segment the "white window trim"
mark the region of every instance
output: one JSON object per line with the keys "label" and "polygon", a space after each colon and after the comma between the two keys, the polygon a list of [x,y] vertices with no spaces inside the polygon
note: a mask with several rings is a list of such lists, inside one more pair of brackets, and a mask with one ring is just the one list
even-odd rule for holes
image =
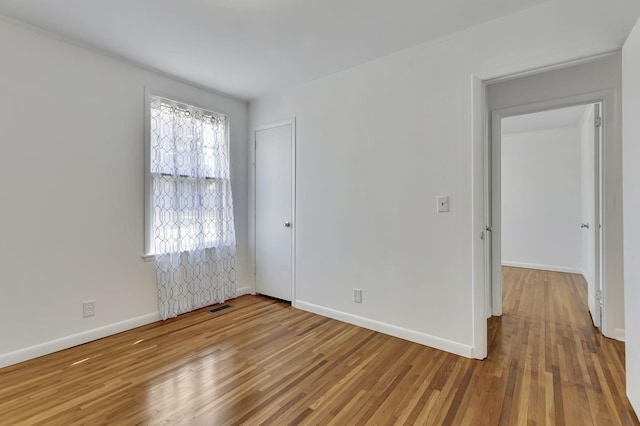
{"label": "white window trim", "polygon": [[214,105],[196,101],[192,98],[173,92],[147,87],[145,87],[144,106],[144,170],[144,246],[144,251],[142,257],[143,262],[155,262],[156,254],[151,252],[152,242],[152,234],[151,229],[153,220],[152,209],[153,201],[151,167],[151,101],[153,97],[159,97],[174,101],[178,103],[227,116],[227,123],[229,134],[229,140],[231,137],[231,117],[228,112]]}

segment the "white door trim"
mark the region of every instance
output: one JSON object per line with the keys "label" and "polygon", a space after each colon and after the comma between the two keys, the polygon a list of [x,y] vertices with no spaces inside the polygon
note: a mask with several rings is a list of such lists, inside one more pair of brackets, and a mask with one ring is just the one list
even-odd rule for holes
{"label": "white door trim", "polygon": [[291,126],[291,220],[292,224],[291,229],[291,305],[295,308],[296,300],[296,280],[296,230],[297,226],[296,215],[296,121],[294,117],[256,126],[252,133],[253,144],[251,169],[253,174],[253,191],[252,198],[253,206],[252,213],[250,217],[251,225],[250,237],[253,242],[253,249],[252,253],[253,257],[253,274],[252,293],[256,294],[256,222],[257,214],[256,191],[255,154],[256,146],[256,134],[260,131],[286,126]]}
{"label": "white door trim", "polygon": [[[485,191],[485,203],[491,203],[491,216],[488,220],[488,225],[492,226],[491,265],[484,265],[492,271],[491,294],[491,315],[496,316],[502,315],[501,237],[501,127],[500,122],[502,118],[524,114],[579,105],[594,104],[598,103],[602,105],[600,115],[604,117],[606,108],[613,108],[615,104],[615,90],[606,90],[574,96],[532,103],[490,111],[490,120],[489,125],[490,135],[485,141],[485,152],[490,153],[490,164],[484,175],[491,181],[489,190]],[[605,173],[604,152],[602,148],[599,161],[601,175],[603,179],[597,189],[596,200],[604,201],[606,188],[604,180]],[[596,253],[596,261],[600,266],[600,271],[604,270],[606,253],[604,249],[604,232],[601,232],[602,238],[597,242]],[[606,285],[603,273],[600,272],[603,303],[602,324],[601,329],[604,335],[606,319],[611,315],[606,308]],[[596,225],[605,223],[604,209],[596,207]],[[601,132],[600,146],[606,145],[606,132]],[[613,122],[607,125],[614,126]]]}

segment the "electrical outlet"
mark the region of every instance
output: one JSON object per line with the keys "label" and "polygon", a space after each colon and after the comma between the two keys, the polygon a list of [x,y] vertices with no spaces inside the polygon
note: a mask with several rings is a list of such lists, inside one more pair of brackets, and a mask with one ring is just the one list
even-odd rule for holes
{"label": "electrical outlet", "polygon": [[90,300],[92,301],[86,301],[82,303],[83,311],[83,318],[91,317],[95,315],[95,300]]}
{"label": "electrical outlet", "polygon": [[357,288],[354,288],[353,291],[353,301],[356,303],[362,303],[362,290]]}

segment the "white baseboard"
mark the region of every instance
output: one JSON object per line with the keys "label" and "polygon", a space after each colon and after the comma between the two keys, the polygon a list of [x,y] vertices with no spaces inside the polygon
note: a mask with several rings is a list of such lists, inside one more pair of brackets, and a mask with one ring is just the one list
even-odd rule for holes
{"label": "white baseboard", "polygon": [[248,287],[243,287],[237,288],[236,293],[236,297],[240,297],[240,296],[249,294],[253,294],[251,287],[247,286]]}
{"label": "white baseboard", "polygon": [[327,317],[400,338],[454,354],[469,358],[473,358],[473,347],[408,329],[396,326],[386,323],[351,314],[302,301],[296,299],[295,307],[299,309]]}
{"label": "white baseboard", "polygon": [[15,364],[49,354],[83,344],[128,330],[155,322],[160,320],[160,314],[155,312],[120,322],[100,327],[40,344],[4,354],[0,354],[0,368],[6,367]]}
{"label": "white baseboard", "polygon": [[[0,354],[0,368],[5,367],[76,346],[129,330],[161,320],[159,312],[155,312],[120,322],[104,326],[40,344],[4,354]],[[236,292],[236,297],[252,293],[251,287],[239,287]]]}
{"label": "white baseboard", "polygon": [[623,342],[625,342],[625,329],[616,328],[614,331],[614,339]]}
{"label": "white baseboard", "polygon": [[503,261],[500,263],[504,266],[523,268],[530,269],[542,270],[568,273],[584,275],[584,272],[580,269],[553,265],[535,264],[522,262],[508,261]]}

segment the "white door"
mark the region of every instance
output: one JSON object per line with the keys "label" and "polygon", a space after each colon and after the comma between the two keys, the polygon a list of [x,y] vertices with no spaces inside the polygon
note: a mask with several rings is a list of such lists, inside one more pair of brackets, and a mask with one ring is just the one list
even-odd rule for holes
{"label": "white door", "polygon": [[595,201],[592,207],[594,218],[593,229],[591,229],[589,235],[591,236],[590,243],[595,249],[593,254],[595,267],[593,276],[595,291],[595,303],[593,308],[590,306],[592,318],[595,326],[602,330],[603,306],[603,272],[602,267],[603,263],[602,236],[602,203],[601,199],[602,177],[602,124],[601,104],[594,105],[594,145],[593,149],[594,161],[594,174],[593,178]]}
{"label": "white door", "polygon": [[601,103],[590,105],[589,119],[592,133],[583,136],[581,153],[582,171],[581,183],[582,187],[582,199],[583,221],[581,225],[583,248],[583,267],[588,286],[588,307],[595,326],[602,329],[602,251],[601,244],[602,240],[601,217],[601,164],[602,140]]}
{"label": "white door", "polygon": [[289,301],[292,300],[292,264],[293,222],[292,199],[294,178],[293,171],[293,122],[255,130],[255,183],[256,193],[255,244],[256,268],[256,292],[262,294]]}
{"label": "white door", "polygon": [[502,162],[501,137],[502,132],[501,125],[502,118],[498,113],[494,111],[491,118],[491,139],[488,154],[488,177],[489,181],[488,200],[486,208],[488,216],[487,233],[487,243],[490,248],[490,252],[487,256],[487,260],[490,265],[486,275],[491,287],[491,314],[494,316],[502,316],[502,258],[501,241],[502,237],[501,230],[501,166]]}

